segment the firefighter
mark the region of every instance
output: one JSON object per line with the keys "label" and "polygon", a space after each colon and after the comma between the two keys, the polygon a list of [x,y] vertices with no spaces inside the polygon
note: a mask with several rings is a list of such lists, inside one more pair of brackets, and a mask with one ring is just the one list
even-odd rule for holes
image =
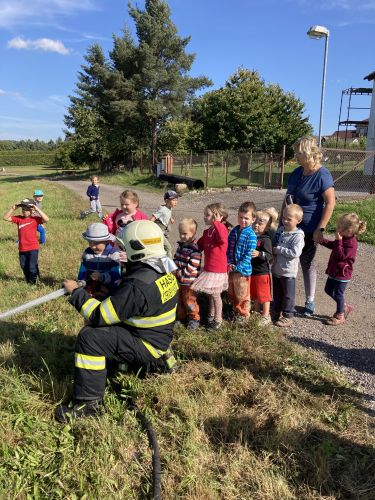
{"label": "firefighter", "polygon": [[73,396],[72,402],[67,406],[60,405],[56,410],[56,419],[62,423],[69,419],[96,415],[104,412],[103,399],[107,373],[106,360],[129,364],[139,364],[144,367],[163,364],[170,368],[175,361],[171,352],[170,345],[172,340],[178,296],[178,284],[173,272],[176,268],[175,264],[166,256],[163,243],[164,239],[162,231],[154,222],[142,220],[133,222],[126,227],[121,241],[128,257],[127,272],[120,286],[113,295],[101,301],[92,297],[73,280],[64,280],[64,287],[71,296],[69,301],[84,317],[87,324],[78,334],[75,350],[75,366]]}

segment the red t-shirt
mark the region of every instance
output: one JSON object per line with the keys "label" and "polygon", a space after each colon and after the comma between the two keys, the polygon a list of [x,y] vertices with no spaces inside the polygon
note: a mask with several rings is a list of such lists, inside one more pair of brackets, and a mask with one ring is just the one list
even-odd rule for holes
{"label": "red t-shirt", "polygon": [[12,216],[11,221],[17,225],[18,229],[19,251],[24,252],[32,250],[39,250],[39,242],[37,236],[37,228],[38,224],[44,223],[41,217],[32,217],[16,216]]}
{"label": "red t-shirt", "polygon": [[210,272],[225,273],[227,272],[227,258],[226,254],[228,246],[228,231],[226,226],[222,223],[218,221],[215,221],[212,226],[204,231],[202,236],[198,241],[198,246],[200,250],[204,252],[204,271]]}

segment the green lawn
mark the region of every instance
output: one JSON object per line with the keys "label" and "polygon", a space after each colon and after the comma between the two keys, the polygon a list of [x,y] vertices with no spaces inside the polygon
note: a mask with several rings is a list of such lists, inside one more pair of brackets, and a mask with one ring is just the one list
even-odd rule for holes
{"label": "green lawn", "polygon": [[342,214],[354,212],[359,216],[359,218],[367,222],[367,228],[366,232],[357,236],[358,241],[361,241],[375,246],[375,198],[372,197],[368,199],[360,201],[355,201],[343,203],[341,202],[337,204],[332,218],[328,226],[328,231],[335,232],[336,221]]}
{"label": "green lawn", "polygon": [[[370,498],[375,489],[375,440],[367,415],[359,410],[358,394],[332,366],[316,361],[310,352],[289,343],[279,331],[260,329],[254,320],[246,326],[233,326],[229,322],[220,333],[209,335],[202,329],[192,332],[177,330],[174,348],[180,361],[180,370],[174,375],[153,376],[143,380],[124,375],[118,377],[124,393],[132,397],[152,421],[160,445],[162,464],[162,498],[214,499],[287,499]],[[146,437],[132,411],[127,410],[108,386],[105,399],[107,413],[99,419],[90,419],[66,426],[55,423],[53,416],[55,405],[70,397],[73,365],[75,335],[83,325],[82,319],[63,297],[0,323],[0,498],[39,499],[55,498],[78,499],[105,498],[122,499],[151,498],[151,457]],[[59,288],[63,277],[75,277],[85,243],[81,236],[87,222],[78,219],[82,199],[59,185],[39,180],[37,185],[47,192],[44,208],[51,220],[47,225],[47,244],[40,252],[41,284],[35,287],[24,283],[18,261],[16,226],[3,221],[1,235],[0,274],[1,283],[0,310],[5,310]],[[10,179],[0,178],[0,210],[3,214],[15,201],[33,193],[35,182],[12,183]]]}

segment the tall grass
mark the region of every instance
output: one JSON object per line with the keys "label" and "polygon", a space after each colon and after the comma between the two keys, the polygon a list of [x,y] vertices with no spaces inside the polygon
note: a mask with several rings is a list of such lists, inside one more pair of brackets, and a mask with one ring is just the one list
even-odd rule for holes
{"label": "tall grass", "polygon": [[[262,499],[375,498],[375,440],[359,395],[337,371],[318,361],[308,352],[291,344],[278,331],[260,329],[253,320],[246,326],[227,325],[221,332],[210,334],[201,329],[194,332],[177,330],[174,348],[180,360],[180,370],[172,375],[153,376],[141,381],[133,375],[118,375],[124,394],[132,397],[153,423],[161,450],[163,471],[162,480],[163,498],[212,499]],[[73,372],[74,339],[82,324],[81,318],[65,299],[61,298],[0,323],[0,498],[114,498],[118,499],[151,498],[151,458],[146,438],[133,412],[122,405],[108,385],[106,392],[106,414],[99,419],[87,419],[71,425],[57,424],[53,418],[54,407],[63,399],[69,399]],[[81,234],[88,222],[77,219],[81,204],[80,200],[65,189],[52,183],[37,183],[46,192],[44,208],[50,219],[47,228],[47,246],[40,251],[41,284],[33,287],[24,283],[18,263],[15,226],[2,222],[0,264],[2,288],[0,307],[2,311],[58,288],[63,277],[75,277],[84,243]],[[12,184],[0,179],[0,203],[2,213],[15,201],[32,193],[34,182]]]}

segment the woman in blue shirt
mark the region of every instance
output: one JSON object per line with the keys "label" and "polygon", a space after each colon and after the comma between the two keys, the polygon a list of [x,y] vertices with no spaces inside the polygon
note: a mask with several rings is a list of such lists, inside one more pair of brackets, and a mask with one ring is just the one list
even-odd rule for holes
{"label": "woman in blue shirt", "polygon": [[306,298],[304,315],[312,315],[315,311],[315,305],[314,300],[317,274],[314,260],[318,243],[322,241],[324,231],[332,215],[336,201],[333,178],[329,170],[321,165],[322,153],[313,136],[304,136],[296,141],[293,147],[297,161],[300,165],[291,174],[288,181],[287,194],[291,195],[293,202],[301,206],[303,210],[303,219],[299,227],[305,232],[305,244],[300,259],[303,275]]}

